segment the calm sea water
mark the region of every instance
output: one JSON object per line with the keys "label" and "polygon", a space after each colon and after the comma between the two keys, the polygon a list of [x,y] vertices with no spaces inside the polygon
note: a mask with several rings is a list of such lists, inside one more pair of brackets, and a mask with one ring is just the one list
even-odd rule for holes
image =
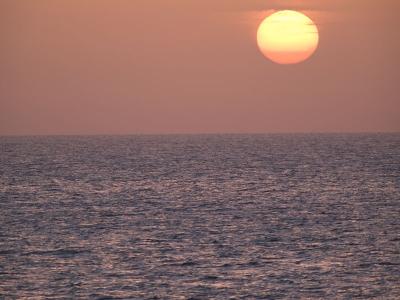
{"label": "calm sea water", "polygon": [[348,135],[226,135],[170,136],[70,137],[2,137],[0,141],[0,299],[301,299],[400,299],[400,134]]}

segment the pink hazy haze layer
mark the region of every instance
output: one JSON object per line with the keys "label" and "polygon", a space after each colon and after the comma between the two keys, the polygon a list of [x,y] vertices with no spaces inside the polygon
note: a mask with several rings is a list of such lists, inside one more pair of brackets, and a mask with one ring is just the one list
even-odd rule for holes
{"label": "pink hazy haze layer", "polygon": [[[44,0],[26,1],[2,0],[0,6],[0,135],[63,134],[203,133],[246,132],[333,132],[400,131],[400,87],[398,81],[400,42],[398,35],[400,20],[394,13],[400,8],[400,1],[338,0],[317,1],[239,0],[168,1],[154,0]],[[297,65],[283,66],[268,61],[257,48],[256,39],[257,26],[270,12],[279,9],[292,9],[304,12],[317,24],[320,32],[320,44],[315,54],[307,61]]]}

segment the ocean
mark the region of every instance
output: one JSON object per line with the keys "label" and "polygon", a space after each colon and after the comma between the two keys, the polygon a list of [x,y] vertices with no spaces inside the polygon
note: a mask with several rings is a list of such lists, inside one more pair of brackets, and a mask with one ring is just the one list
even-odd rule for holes
{"label": "ocean", "polygon": [[256,135],[213,135],[0,137],[0,299],[354,299],[400,299],[400,134],[262,134]]}

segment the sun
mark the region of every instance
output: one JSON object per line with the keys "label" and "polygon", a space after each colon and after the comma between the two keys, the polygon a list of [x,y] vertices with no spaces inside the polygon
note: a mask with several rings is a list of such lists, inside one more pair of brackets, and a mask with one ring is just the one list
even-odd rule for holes
{"label": "sun", "polygon": [[308,17],[300,12],[289,10],[283,10],[274,13],[263,20],[258,29],[257,34],[257,40],[258,46],[262,54],[274,62],[281,64],[295,64],[306,60],[312,56],[318,46],[319,40],[319,34],[318,29],[314,22]]}

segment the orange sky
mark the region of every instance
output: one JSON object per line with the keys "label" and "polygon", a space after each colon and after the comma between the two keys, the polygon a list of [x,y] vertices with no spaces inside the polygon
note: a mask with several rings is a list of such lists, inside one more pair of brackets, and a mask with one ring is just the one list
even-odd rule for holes
{"label": "orange sky", "polygon": [[[400,9],[400,1],[394,0],[281,0],[206,0],[198,1],[176,0],[44,0],[27,1],[2,0],[0,6],[0,135],[51,134],[89,134],[275,132],[321,132],[400,131],[399,34],[400,18],[394,14]],[[256,32],[258,24],[273,9],[297,9],[304,12],[318,24],[321,36],[319,48],[311,59],[302,64],[287,66],[277,65],[267,60],[260,54],[256,44]]]}

